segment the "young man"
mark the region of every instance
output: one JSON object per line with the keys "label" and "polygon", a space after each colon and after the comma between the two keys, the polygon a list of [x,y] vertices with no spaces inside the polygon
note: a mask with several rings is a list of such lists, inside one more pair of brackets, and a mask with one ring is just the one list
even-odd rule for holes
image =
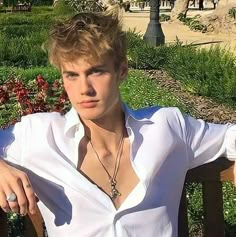
{"label": "young man", "polygon": [[64,86],[73,108],[64,116],[57,113],[40,113],[26,116],[14,126],[0,132],[0,156],[4,159],[0,160],[0,206],[7,212],[11,210],[24,215],[28,211],[35,213],[35,193],[39,199],[38,205],[45,221],[49,237],[71,236],[76,237],[112,236],[123,237],[146,236],[150,237],[159,236],[172,237],[177,236],[178,207],[186,173],[189,169],[213,160],[222,155],[232,158],[236,157],[235,145],[236,127],[230,124],[224,125],[209,124],[182,114],[177,108],[166,108],[154,107],[133,111],[120,100],[119,85],[127,77],[126,39],[117,14],[99,13],[80,13],[67,22],[57,24],[51,32],[48,47],[50,62],[61,71]]}

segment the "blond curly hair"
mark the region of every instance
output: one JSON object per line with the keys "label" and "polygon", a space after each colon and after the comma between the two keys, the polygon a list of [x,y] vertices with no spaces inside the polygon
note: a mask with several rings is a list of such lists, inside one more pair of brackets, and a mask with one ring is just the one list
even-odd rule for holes
{"label": "blond curly hair", "polygon": [[118,8],[103,12],[82,12],[63,22],[59,22],[55,24],[49,35],[49,39],[47,43],[47,49],[50,63],[60,69],[62,61],[72,62],[80,58],[87,59],[91,64],[109,55],[113,57],[115,65],[115,67],[119,67],[120,64],[126,60],[126,35],[122,28],[122,23]]}

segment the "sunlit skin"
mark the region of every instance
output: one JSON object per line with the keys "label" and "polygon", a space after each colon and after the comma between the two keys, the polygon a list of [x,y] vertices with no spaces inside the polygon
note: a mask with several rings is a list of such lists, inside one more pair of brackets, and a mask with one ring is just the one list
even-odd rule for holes
{"label": "sunlit skin", "polygon": [[[116,179],[117,181],[117,187],[122,194],[113,201],[114,205],[118,208],[137,184],[138,178],[133,169],[129,159],[130,149],[129,139],[126,132],[123,111],[121,105],[119,90],[120,83],[127,77],[127,62],[121,63],[120,67],[115,68],[113,58],[108,57],[96,63],[90,63],[83,58],[73,62],[66,62],[61,64],[61,70],[64,86],[72,105],[76,110],[85,126],[85,133],[91,140],[99,156],[107,170],[112,175],[114,171],[116,157],[117,153],[118,145],[122,135],[124,135],[124,142],[119,169]],[[78,170],[84,174],[88,179],[97,184],[103,191],[109,195],[111,188],[108,177],[95,155],[85,136],[80,143],[79,148],[79,157]]]}

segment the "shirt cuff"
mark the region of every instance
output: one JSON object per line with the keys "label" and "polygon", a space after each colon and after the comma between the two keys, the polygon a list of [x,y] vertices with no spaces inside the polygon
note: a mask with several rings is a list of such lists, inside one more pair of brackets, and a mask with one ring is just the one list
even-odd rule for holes
{"label": "shirt cuff", "polygon": [[235,161],[236,161],[236,125],[232,125],[234,126],[229,127],[227,131],[226,131],[224,143],[225,143],[225,154],[224,154],[228,160]]}

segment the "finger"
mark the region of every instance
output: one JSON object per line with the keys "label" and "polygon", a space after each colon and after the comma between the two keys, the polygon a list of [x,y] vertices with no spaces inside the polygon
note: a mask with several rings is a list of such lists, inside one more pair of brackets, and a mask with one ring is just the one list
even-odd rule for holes
{"label": "finger", "polygon": [[[16,176],[14,178],[11,183],[11,186],[17,196],[17,202],[19,210],[18,210],[21,215],[26,215],[28,210],[28,206],[30,208],[31,212],[35,212],[34,211],[36,204],[33,190],[27,175],[24,172],[18,171]],[[16,204],[14,203],[12,203],[8,205],[15,210],[16,210]]]}
{"label": "finger", "polygon": [[28,206],[28,208],[31,214],[34,214],[36,211],[36,197],[33,189],[29,179],[27,175],[24,175],[21,180],[22,180],[22,183],[26,198],[27,198]]}
{"label": "finger", "polygon": [[7,213],[10,212],[10,208],[7,201],[6,202],[6,197],[5,193],[1,190],[0,191],[0,206],[3,210],[3,211]]}
{"label": "finger", "polygon": [[8,204],[10,208],[10,210],[11,212],[19,214],[19,209],[18,202],[16,201],[12,202],[8,202]]}
{"label": "finger", "polygon": [[[19,208],[17,200],[17,195],[11,190],[13,189],[7,189],[6,192],[6,197],[5,197],[7,201],[11,211],[15,213],[19,213]],[[15,201],[7,200],[7,199],[11,194],[15,194],[16,196],[16,197]]]}
{"label": "finger", "polygon": [[[15,178],[15,183],[12,184],[12,187],[14,187],[14,191],[17,197],[17,201],[18,209],[19,214],[24,215],[28,214],[27,213],[28,206],[28,202],[23,185],[23,181],[21,176],[23,175],[19,174],[18,174],[19,176]],[[9,205],[11,209],[13,205],[14,209],[16,205],[14,202],[10,202]]]}

